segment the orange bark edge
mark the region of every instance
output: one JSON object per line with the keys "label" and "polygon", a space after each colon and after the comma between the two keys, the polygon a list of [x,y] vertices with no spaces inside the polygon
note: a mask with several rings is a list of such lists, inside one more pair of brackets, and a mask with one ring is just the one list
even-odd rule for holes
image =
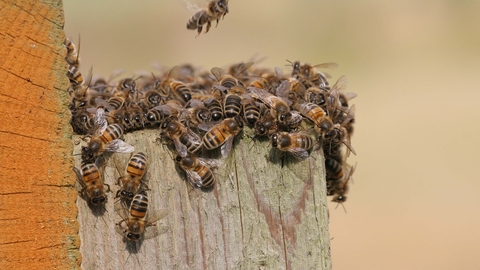
{"label": "orange bark edge", "polygon": [[1,176],[0,193],[0,269],[73,269],[80,268],[81,258],[79,251],[80,240],[78,234],[76,192],[73,187],[75,177],[72,168],[72,158],[71,129],[69,125],[69,119],[66,70],[63,26],[64,22],[63,6],[61,0],[49,1],[10,1],[0,0],[0,89],[0,155]]}

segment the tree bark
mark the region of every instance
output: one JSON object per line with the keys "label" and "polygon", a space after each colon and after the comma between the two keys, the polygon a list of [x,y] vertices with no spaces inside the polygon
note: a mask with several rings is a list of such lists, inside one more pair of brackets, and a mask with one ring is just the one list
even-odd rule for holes
{"label": "tree bark", "polygon": [[0,0],[1,23],[0,21],[0,118],[2,122],[0,129],[0,158],[2,182],[0,186],[0,269],[72,269],[79,268],[81,259],[79,248],[78,224],[75,219],[77,214],[77,209],[75,204],[76,194],[72,187],[73,167],[71,136],[71,129],[69,125],[68,97],[67,93],[68,81],[65,75],[67,66],[63,59],[66,52],[63,44],[64,36],[63,27],[64,21],[62,1],[10,1]]}
{"label": "tree bark", "polygon": [[[157,209],[166,207],[170,211],[167,217],[157,222],[157,226],[169,226],[169,231],[155,238],[146,240],[139,245],[132,245],[122,242],[122,237],[114,231],[114,224],[122,220],[113,209],[114,195],[119,188],[115,183],[120,173],[124,171],[130,154],[113,154],[108,159],[103,173],[105,182],[113,188],[103,214],[99,215],[97,210],[89,208],[84,200],[77,201],[79,212],[80,234],[82,241],[81,252],[83,256],[82,269],[155,269],[331,269],[330,249],[323,158],[316,150],[310,158],[298,162],[288,155],[284,156],[283,163],[278,151],[271,150],[268,141],[251,140],[246,129],[242,139],[237,139],[231,154],[216,171],[217,182],[213,190],[209,192],[191,188],[184,173],[176,168],[171,152],[159,140],[159,131],[145,130],[123,135],[125,141],[135,146],[135,151],[146,152],[151,159],[147,174],[150,206]],[[79,136],[74,136],[77,140],[74,153],[80,153],[83,143]],[[78,157],[75,165],[80,166],[81,161]]]}

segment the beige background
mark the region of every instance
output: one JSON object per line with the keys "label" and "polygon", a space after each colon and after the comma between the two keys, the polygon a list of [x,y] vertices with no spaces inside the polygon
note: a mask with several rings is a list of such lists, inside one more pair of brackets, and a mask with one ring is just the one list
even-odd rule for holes
{"label": "beige background", "polygon": [[[116,69],[127,68],[126,77],[139,70],[154,71],[151,64],[155,61],[168,67],[187,62],[208,69],[250,59],[255,55],[268,58],[258,65],[269,67],[279,66],[287,70],[285,59],[306,61],[312,64],[335,61],[341,66],[331,72],[334,81],[343,74],[349,77],[349,91],[356,92],[357,122],[353,145],[359,155],[348,161],[358,165],[346,205],[347,212],[331,203],[330,220],[334,269],[480,269],[480,178],[478,174],[480,142],[480,2],[463,0],[386,1],[320,0],[231,0],[229,13],[217,28],[213,27],[209,33],[195,38],[195,32],[186,30],[185,24],[192,14],[184,0],[133,1],[81,1],[65,0],[66,34],[75,40],[81,34],[81,54],[84,74],[93,65],[94,73],[106,76]],[[206,4],[205,0],[190,0],[198,5]]]}

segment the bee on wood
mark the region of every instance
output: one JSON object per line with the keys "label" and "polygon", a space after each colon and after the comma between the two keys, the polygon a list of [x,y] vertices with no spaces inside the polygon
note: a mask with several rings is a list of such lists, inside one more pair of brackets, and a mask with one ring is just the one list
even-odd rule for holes
{"label": "bee on wood", "polygon": [[212,159],[206,159],[197,157],[192,155],[188,155],[184,157],[178,155],[175,160],[181,169],[185,171],[188,179],[192,187],[203,188],[209,188],[213,186],[216,181],[215,176],[212,169],[217,167],[218,165],[216,161]]}
{"label": "bee on wood", "polygon": [[143,190],[135,195],[129,208],[127,208],[123,201],[118,200],[115,204],[115,210],[122,219],[115,227],[117,232],[128,240],[131,241],[136,242],[142,239],[146,240],[157,236],[167,231],[168,227],[157,228],[155,222],[167,216],[169,212],[167,209],[162,209],[155,211],[149,210],[149,203],[147,193]]}

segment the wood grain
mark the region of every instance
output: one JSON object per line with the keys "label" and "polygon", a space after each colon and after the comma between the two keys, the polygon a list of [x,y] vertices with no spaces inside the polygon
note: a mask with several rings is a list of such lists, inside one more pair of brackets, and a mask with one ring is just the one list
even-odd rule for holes
{"label": "wood grain", "polygon": [[68,96],[66,90],[69,82],[65,76],[66,66],[62,56],[65,56],[62,1],[0,1],[0,10],[2,14],[0,21],[0,114],[0,158],[2,182],[0,186],[0,269],[79,269],[81,257],[79,251],[78,224],[76,220],[77,209],[75,204],[76,194],[71,185],[73,177],[72,167],[73,163],[72,157],[71,130],[69,126]]}
{"label": "wood grain", "polygon": [[[216,170],[217,182],[214,189],[206,192],[198,189],[191,189],[185,178],[185,174],[176,168],[170,151],[158,140],[160,132],[153,130],[144,130],[124,135],[125,141],[135,146],[135,151],[143,151],[151,158],[147,174],[151,207],[156,209],[167,208],[171,211],[167,217],[157,222],[157,226],[168,226],[170,230],[156,238],[145,240],[139,245],[130,245],[123,242],[121,236],[115,232],[114,225],[121,220],[113,208],[114,195],[118,187],[115,183],[120,171],[124,170],[130,154],[113,154],[108,158],[104,172],[104,181],[113,188],[104,211],[89,208],[84,200],[78,199],[81,246],[83,257],[82,268],[87,269],[274,269],[331,269],[330,250],[323,159],[318,153],[298,163],[286,154],[283,169],[279,151],[272,151],[268,141],[251,140],[246,129],[242,139],[237,139],[234,149],[228,158],[222,160],[222,165]],[[74,153],[80,153],[83,142],[78,136],[74,136],[76,143]],[[81,162],[79,158],[75,162],[78,167]]]}

